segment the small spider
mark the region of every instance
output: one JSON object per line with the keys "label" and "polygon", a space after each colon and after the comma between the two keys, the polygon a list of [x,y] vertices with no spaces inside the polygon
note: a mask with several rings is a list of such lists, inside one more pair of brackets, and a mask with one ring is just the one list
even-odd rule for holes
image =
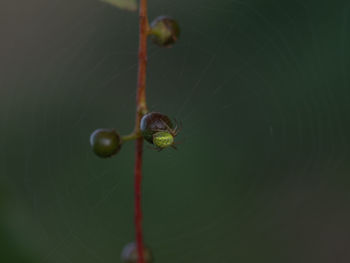
{"label": "small spider", "polygon": [[174,138],[178,135],[181,130],[181,123],[179,124],[175,119],[175,126],[173,129],[168,126],[165,122],[166,121],[161,120],[161,121],[166,129],[167,130],[154,130],[155,132],[153,135],[153,143],[155,147],[156,150],[160,151],[164,149],[164,148],[171,147],[175,149],[177,149],[175,145]]}

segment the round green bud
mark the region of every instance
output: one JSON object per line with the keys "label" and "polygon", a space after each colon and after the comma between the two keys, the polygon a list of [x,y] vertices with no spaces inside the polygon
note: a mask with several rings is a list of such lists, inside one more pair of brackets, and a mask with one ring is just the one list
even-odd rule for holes
{"label": "round green bud", "polygon": [[173,131],[174,127],[169,117],[165,115],[158,112],[152,112],[145,114],[142,118],[140,122],[140,129],[143,136],[145,140],[152,144],[153,144],[154,134],[159,132],[162,131],[170,133]]}
{"label": "round green bud", "polygon": [[[136,244],[133,242],[134,243],[130,243],[125,246],[122,251],[121,258],[123,263],[138,263],[138,253]],[[151,251],[148,247],[144,247],[143,250],[143,254],[144,262],[147,263],[152,263],[153,261],[153,255]]]}
{"label": "round green bud", "polygon": [[113,129],[97,129],[91,134],[90,139],[90,143],[94,153],[98,156],[102,158],[105,158],[110,157],[117,153],[120,150],[122,143],[120,135]]}
{"label": "round green bud", "polygon": [[179,37],[180,33],[180,29],[178,24],[175,20],[170,17],[166,16],[159,16],[152,22],[150,26],[150,30],[149,34],[153,42],[158,45],[162,47],[170,47],[176,42]]}
{"label": "round green bud", "polygon": [[169,132],[165,132],[161,131],[162,132],[156,132],[153,136],[153,143],[156,147],[161,148],[161,149],[166,148],[173,145],[174,143],[174,137]]}

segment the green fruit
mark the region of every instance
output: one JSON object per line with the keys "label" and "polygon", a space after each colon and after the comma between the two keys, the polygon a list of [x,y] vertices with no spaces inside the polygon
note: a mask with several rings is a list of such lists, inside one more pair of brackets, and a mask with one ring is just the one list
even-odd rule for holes
{"label": "green fruit", "polygon": [[177,40],[179,37],[180,33],[180,29],[178,24],[175,20],[170,17],[166,16],[159,16],[152,22],[150,26],[150,30],[149,34],[153,42],[158,45],[162,47],[169,47],[173,45]]}
{"label": "green fruit", "polygon": [[120,150],[122,142],[119,134],[113,129],[97,129],[91,134],[90,139],[90,143],[94,153],[98,156],[102,158],[107,158],[112,156],[118,152]]}
{"label": "green fruit", "polygon": [[[138,256],[137,247],[135,243],[134,242],[128,244],[124,247],[122,252],[121,257],[123,263],[138,263]],[[148,247],[144,247],[143,252],[144,263],[152,263],[153,261],[153,256],[151,251]]]}

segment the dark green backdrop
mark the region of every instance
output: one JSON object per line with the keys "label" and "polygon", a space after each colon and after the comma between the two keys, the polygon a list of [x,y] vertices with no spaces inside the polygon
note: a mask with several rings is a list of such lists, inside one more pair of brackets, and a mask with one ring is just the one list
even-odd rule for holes
{"label": "dark green backdrop", "polygon": [[[178,18],[182,30],[180,41],[171,49],[159,49],[150,43],[147,83],[149,109],[163,112],[182,121],[179,150],[165,150],[161,153],[145,148],[143,195],[145,240],[154,251],[157,263],[174,263],[337,262],[350,262],[350,219],[349,166],[350,127],[349,123],[350,5],[348,1],[234,0],[202,1],[184,0],[172,1],[149,0],[150,20],[163,13]],[[93,155],[89,146],[90,132],[99,127],[114,127],[124,134],[132,130],[134,118],[138,36],[138,14],[119,10],[95,0],[38,0],[22,1],[0,0],[0,261],[7,263],[45,262],[52,263],[105,263],[120,262],[119,256],[123,245],[133,240],[133,142],[125,146],[116,158],[101,160]]]}

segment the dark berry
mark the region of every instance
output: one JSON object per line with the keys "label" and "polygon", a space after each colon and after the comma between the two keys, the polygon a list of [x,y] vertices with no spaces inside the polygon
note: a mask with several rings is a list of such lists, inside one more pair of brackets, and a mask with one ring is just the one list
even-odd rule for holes
{"label": "dark berry", "polygon": [[96,155],[100,157],[105,158],[110,157],[115,154],[120,150],[121,146],[121,139],[119,134],[113,129],[97,129],[91,134],[90,139],[90,143],[93,150]]}
{"label": "dark berry", "polygon": [[151,23],[150,28],[150,33],[149,33],[151,38],[154,43],[162,47],[169,47],[173,45],[179,37],[180,33],[180,29],[178,24],[175,20],[170,17],[166,16],[159,16]]}
{"label": "dark berry", "polygon": [[[122,262],[127,263],[138,263],[138,256],[137,247],[135,243],[128,243],[123,249],[121,256]],[[153,256],[151,251],[148,247],[144,247],[143,252],[144,262],[147,263],[152,263],[153,261]]]}
{"label": "dark berry", "polygon": [[152,144],[153,144],[153,135],[158,132],[162,131],[167,132],[169,132],[169,129],[173,129],[174,127],[169,117],[165,115],[158,112],[150,112],[143,116],[140,123],[140,129],[145,140]]}

